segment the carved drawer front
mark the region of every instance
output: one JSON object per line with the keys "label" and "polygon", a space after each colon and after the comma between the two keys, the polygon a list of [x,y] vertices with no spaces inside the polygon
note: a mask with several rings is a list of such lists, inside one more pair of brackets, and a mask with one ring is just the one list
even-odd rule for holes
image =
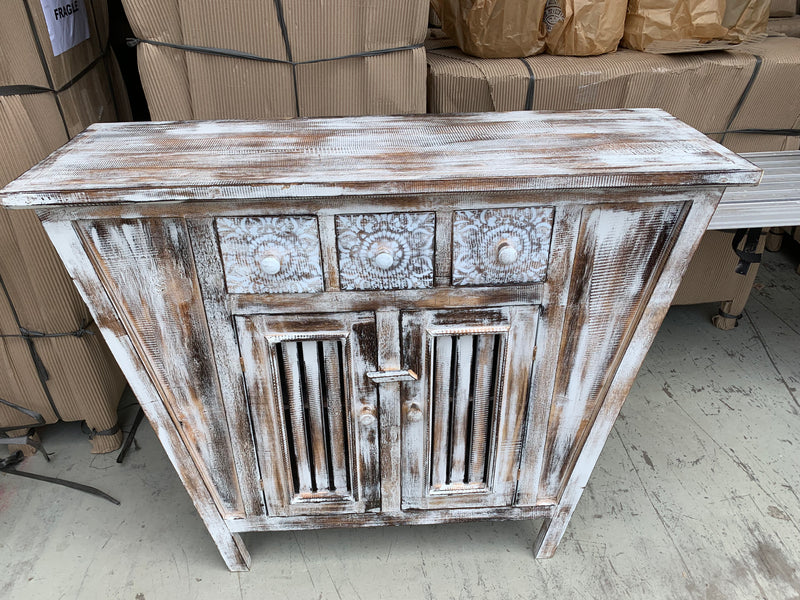
{"label": "carved drawer front", "polygon": [[460,211],[454,211],[452,239],[453,248],[452,285],[484,285],[518,283],[532,283],[544,281],[546,277],[554,212],[552,208],[506,208]]}
{"label": "carved drawer front", "polygon": [[269,514],[292,515],[359,512],[379,507],[380,497],[377,404],[376,387],[364,374],[375,369],[375,323],[373,313],[352,313],[339,315],[281,315],[237,317],[243,364],[251,408],[256,418],[256,435]]}
{"label": "carved drawer front", "polygon": [[403,358],[406,366],[418,374],[420,380],[402,383],[403,508],[446,508],[512,505],[516,484],[518,463],[529,393],[529,382],[533,363],[538,309],[529,305],[493,309],[414,311],[403,314]]}
{"label": "carved drawer front", "polygon": [[323,279],[317,218],[308,216],[281,216],[272,217],[217,218],[216,223],[228,292],[238,294],[261,293],[298,293],[323,291]]}
{"label": "carved drawer front", "polygon": [[435,236],[435,214],[431,212],[342,215],[336,217],[337,244],[339,257],[340,287],[344,290],[400,289],[428,288],[433,286],[433,275]]}

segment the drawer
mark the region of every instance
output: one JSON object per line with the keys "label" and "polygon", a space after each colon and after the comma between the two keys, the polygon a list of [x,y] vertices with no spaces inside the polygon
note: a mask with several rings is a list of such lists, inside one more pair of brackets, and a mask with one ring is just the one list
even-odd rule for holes
{"label": "drawer", "polygon": [[217,218],[216,225],[228,293],[240,294],[259,293],[298,293],[323,291],[323,276],[317,219],[309,216],[280,216],[269,217]]}
{"label": "drawer", "polygon": [[432,211],[431,212],[399,213],[340,215],[336,217],[336,231],[340,284],[343,290],[406,289],[430,288],[433,284],[433,275],[435,236],[435,215]]}
{"label": "drawer", "polygon": [[504,208],[477,210],[455,211],[453,218],[452,242],[453,248],[452,285],[494,285],[543,282],[546,277],[553,221],[554,209],[549,207],[526,207],[522,208]]}

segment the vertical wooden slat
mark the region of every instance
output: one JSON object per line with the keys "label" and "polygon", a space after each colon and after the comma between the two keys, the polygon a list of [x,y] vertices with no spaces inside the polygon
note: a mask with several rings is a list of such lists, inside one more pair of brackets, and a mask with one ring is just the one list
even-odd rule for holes
{"label": "vertical wooden slat", "polygon": [[347,436],[345,426],[346,413],[344,407],[340,376],[341,370],[337,341],[322,341],[325,387],[327,394],[327,402],[329,433],[329,443],[331,451],[331,468],[333,475],[333,482],[335,491],[344,492],[348,489],[347,478],[347,471],[348,467],[346,459]]}
{"label": "vertical wooden slat", "polygon": [[353,447],[357,453],[357,476],[361,492],[360,498],[364,504],[364,510],[368,511],[381,508],[381,484],[378,413],[378,405],[375,385],[365,374],[376,369],[376,362],[375,350],[378,344],[374,316],[353,323],[352,332],[345,345],[345,353],[350,355],[348,376],[353,392],[351,403],[355,436]]}
{"label": "vertical wooden slat", "polygon": [[302,358],[305,376],[305,391],[308,402],[309,440],[313,459],[314,485],[315,490],[326,490],[330,488],[325,425],[323,401],[319,368],[319,360],[316,341],[303,341],[302,346]]}
{"label": "vertical wooden slat", "polygon": [[463,483],[465,474],[469,416],[471,375],[473,352],[473,335],[461,335],[457,337],[456,352],[456,362],[453,424],[450,443],[452,450],[450,479],[452,483]]}
{"label": "vertical wooden slat", "polygon": [[283,400],[289,407],[292,430],[292,441],[295,453],[299,485],[298,493],[310,493],[312,490],[311,473],[306,435],[302,388],[299,370],[298,344],[294,342],[283,342],[280,347],[282,353],[287,397]]}
{"label": "vertical wooden slat", "polygon": [[[199,285],[202,294],[220,387],[231,437],[233,457],[239,476],[241,493],[247,515],[266,515],[265,494],[261,492],[262,486],[253,434],[253,427],[271,431],[271,439],[280,440],[275,420],[268,423],[251,423],[250,405],[246,397],[243,371],[229,367],[239,362],[240,351],[226,297],[222,262],[218,248],[213,218],[187,220]],[[270,499],[282,496],[281,486],[272,475],[271,466],[267,465],[264,490]]]}
{"label": "vertical wooden slat", "polygon": [[432,486],[445,484],[447,480],[447,469],[449,444],[450,412],[450,403],[452,380],[451,366],[452,358],[452,337],[448,336],[435,337],[435,354],[433,408],[434,414],[432,449]]}
{"label": "vertical wooden slat", "polygon": [[492,392],[492,381],[495,364],[494,355],[495,335],[479,335],[477,341],[474,380],[473,405],[473,420],[469,472],[469,481],[477,483],[484,481],[486,449],[490,433],[489,424],[490,417],[489,409]]}
{"label": "vertical wooden slat", "polygon": [[419,381],[408,381],[400,383],[402,433],[400,437],[402,448],[400,459],[402,479],[401,489],[403,509],[422,508],[427,483],[430,479],[430,469],[429,465],[430,449],[429,421],[430,417],[430,374],[433,345],[425,334],[425,327],[429,320],[430,313],[423,311],[410,311],[402,315],[401,328],[402,344],[402,364],[416,372],[419,377]]}
{"label": "vertical wooden slat", "polygon": [[[400,437],[401,401],[400,382],[387,382],[379,385],[381,490],[381,512],[401,512],[401,474]],[[400,315],[398,310],[378,310],[376,314],[376,325],[378,346],[377,351],[378,369],[386,371],[401,369],[400,324]]]}
{"label": "vertical wooden slat", "polygon": [[560,359],[562,334],[567,311],[570,275],[575,255],[583,208],[579,205],[556,206],[554,220],[548,281],[542,303],[537,339],[541,340],[537,356],[526,426],[526,433],[520,466],[520,473],[515,504],[521,506],[531,506],[538,503],[541,473],[543,469],[549,417],[553,400],[556,373]]}

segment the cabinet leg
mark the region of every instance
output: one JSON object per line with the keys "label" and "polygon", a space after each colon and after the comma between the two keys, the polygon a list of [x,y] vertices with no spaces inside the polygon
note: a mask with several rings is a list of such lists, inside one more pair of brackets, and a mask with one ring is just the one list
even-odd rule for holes
{"label": "cabinet leg", "polygon": [[233,572],[241,572],[248,571],[251,563],[251,557],[240,536],[238,533],[230,533],[227,529],[224,531],[210,531],[219,551],[229,570]]}
{"label": "cabinet leg", "polygon": [[554,517],[545,519],[537,535],[534,545],[534,558],[539,559],[552,558],[565,532],[570,520],[574,507],[572,509],[560,511]]}

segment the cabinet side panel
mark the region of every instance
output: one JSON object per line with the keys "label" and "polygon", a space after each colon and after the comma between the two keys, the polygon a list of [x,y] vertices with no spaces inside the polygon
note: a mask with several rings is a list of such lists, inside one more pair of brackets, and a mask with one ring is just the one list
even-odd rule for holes
{"label": "cabinet side panel", "polygon": [[678,234],[685,214],[685,204],[676,204],[647,207],[624,206],[585,209],[577,245],[564,327],[549,422],[539,503],[551,503],[557,500],[571,464],[602,400],[617,360],[624,352],[630,335],[648,298],[652,282],[657,278],[672,243]]}
{"label": "cabinet side panel", "polygon": [[134,220],[104,220],[78,223],[78,229],[97,271],[110,295],[120,317],[175,423],[200,469],[223,515],[228,518],[245,516],[233,458],[232,446],[213,358],[212,346],[203,307],[185,221],[178,219],[139,219]]}

